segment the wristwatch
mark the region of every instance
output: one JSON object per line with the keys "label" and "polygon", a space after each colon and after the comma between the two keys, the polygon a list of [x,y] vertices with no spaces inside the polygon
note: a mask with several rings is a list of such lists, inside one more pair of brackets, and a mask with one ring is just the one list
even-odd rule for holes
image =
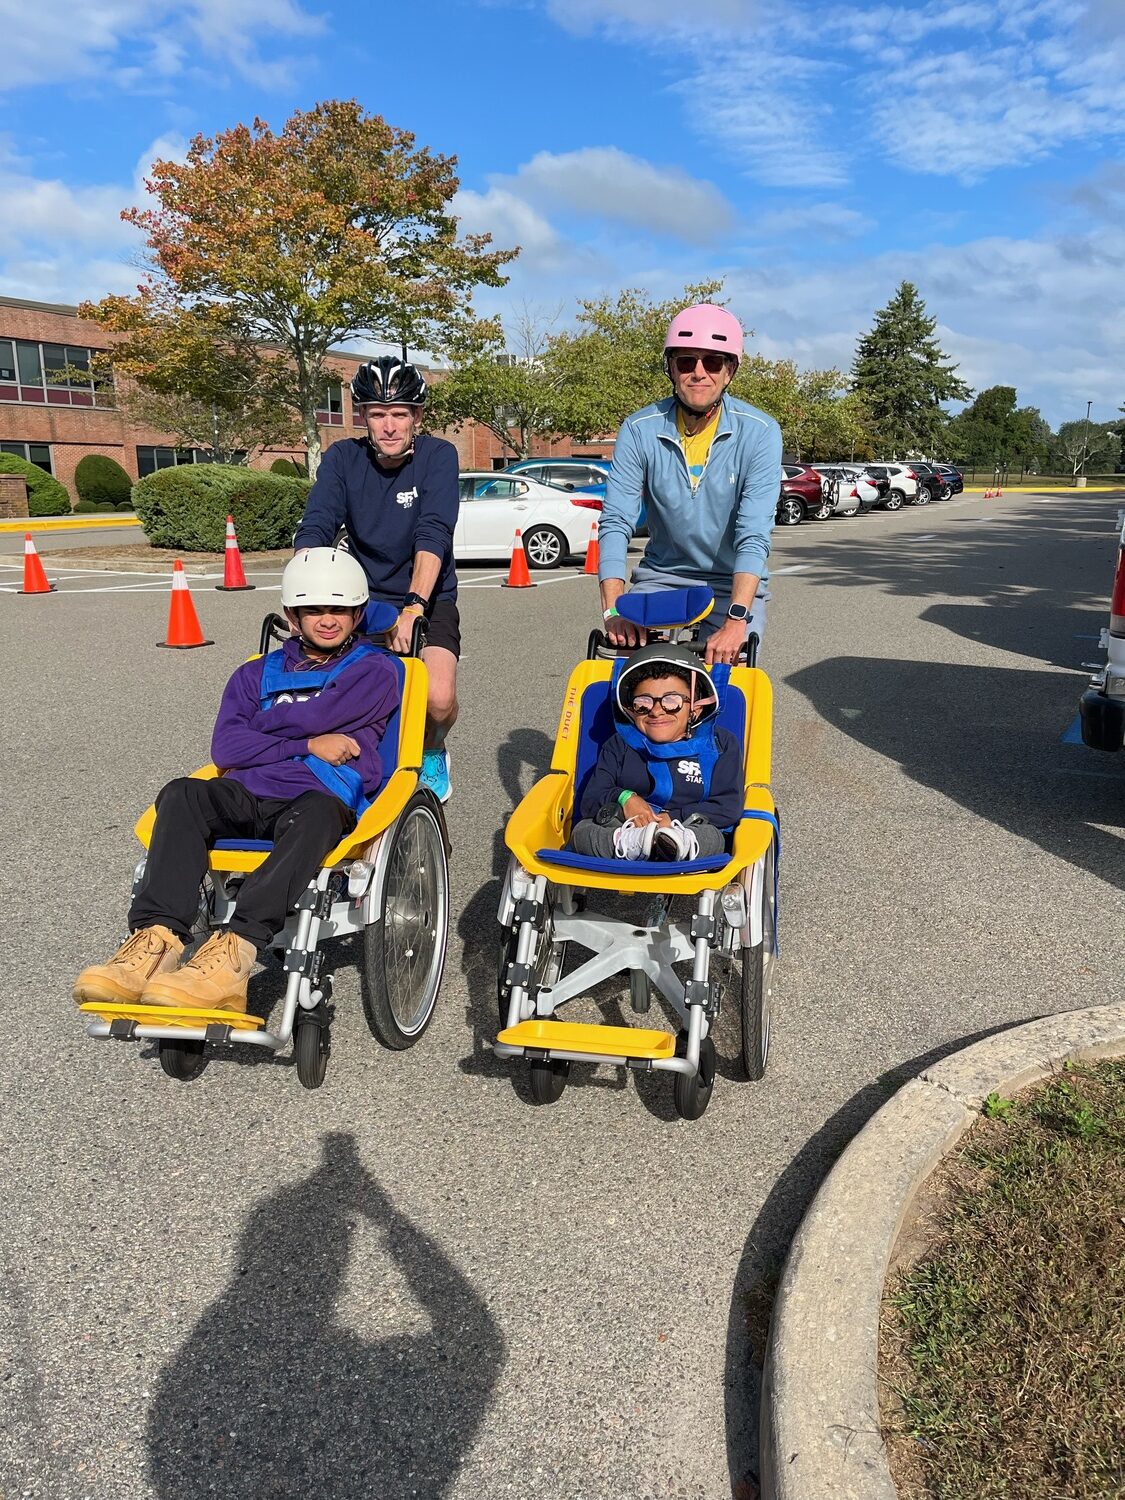
{"label": "wristwatch", "polygon": [[728,606],[727,617],[734,620],[742,622],[746,621],[749,617],[750,613],[750,607],[744,604],[732,603]]}
{"label": "wristwatch", "polygon": [[404,597],[403,604],[403,608],[416,607],[420,608],[424,611],[427,609],[429,602],[426,598],[414,592],[408,592]]}

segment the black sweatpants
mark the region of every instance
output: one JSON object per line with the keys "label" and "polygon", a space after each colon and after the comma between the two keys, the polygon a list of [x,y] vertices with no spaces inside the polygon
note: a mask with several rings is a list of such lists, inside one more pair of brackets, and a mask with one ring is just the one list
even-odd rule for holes
{"label": "black sweatpants", "polygon": [[188,942],[199,905],[199,886],[208,868],[208,852],[218,839],[273,839],[273,848],[261,866],[245,878],[238,893],[230,929],[259,948],[268,946],[326,855],[355,824],[354,813],[331,793],[311,790],[293,799],[258,798],[232,778],[203,780],[184,777],[169,782],[156,798],[156,818],[143,880],[129,911],[130,931],[160,923]]}

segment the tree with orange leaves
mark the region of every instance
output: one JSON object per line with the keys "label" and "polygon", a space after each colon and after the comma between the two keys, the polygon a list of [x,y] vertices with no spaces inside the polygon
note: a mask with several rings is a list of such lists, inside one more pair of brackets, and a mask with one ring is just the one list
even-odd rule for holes
{"label": "tree with orange leaves", "polygon": [[[211,138],[193,138],[185,162],[156,161],[146,186],[159,206],[124,210],[122,218],[147,232],[151,267],[135,298],[107,298],[84,312],[124,336],[113,352],[114,365],[142,385],[168,383],[169,338],[152,339],[152,315],[161,317],[174,347],[177,321],[182,324],[185,344],[204,327],[241,365],[252,362],[265,390],[276,394],[298,418],[307,444],[310,476],[315,477],[321,451],[316,416],[332,376],[323,361],[330,348],[360,336],[436,351],[472,348],[495,329],[472,315],[471,297],[475,287],[504,285],[503,268],[519,251],[490,249],[490,235],[460,236],[449,203],[458,186],[454,159],[415,146],[414,136],[364,112],[356,101],[328,101],[292,115],[278,135],[260,118]],[[190,381],[189,360],[179,359],[180,378]]]}

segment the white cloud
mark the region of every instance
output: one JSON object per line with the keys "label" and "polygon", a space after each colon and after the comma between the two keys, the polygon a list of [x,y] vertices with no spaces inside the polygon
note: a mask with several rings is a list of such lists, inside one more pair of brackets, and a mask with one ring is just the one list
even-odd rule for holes
{"label": "white cloud", "polygon": [[686,240],[713,240],[734,226],[734,210],[715,186],[676,167],[661,167],[609,145],[557,154],[542,152],[520,167],[511,182],[514,192],[545,208],[567,208],[580,215],[616,221]]}
{"label": "white cloud", "polygon": [[789,236],[796,238],[809,233],[823,240],[842,241],[860,237],[877,227],[873,219],[842,204],[831,202],[817,202],[770,209],[754,217],[751,226],[755,234],[770,238]]}
{"label": "white cloud", "polygon": [[[278,40],[311,36],[323,30],[323,20],[303,10],[295,0],[93,0],[80,7],[30,6],[22,0],[0,0],[0,25],[4,25],[5,52],[0,91],[102,75],[109,69],[120,86],[144,88],[183,70],[186,56],[204,54],[214,63],[226,65],[265,88],[287,80],[296,68],[293,59],[271,55]],[[271,56],[262,52],[269,44]]]}
{"label": "white cloud", "polygon": [[520,245],[521,253],[516,264],[524,270],[541,274],[564,269],[573,250],[554,227],[522,197],[503,187],[493,186],[483,193],[461,188],[452,199],[451,210],[459,218],[462,231],[471,234],[489,233],[498,249]]}

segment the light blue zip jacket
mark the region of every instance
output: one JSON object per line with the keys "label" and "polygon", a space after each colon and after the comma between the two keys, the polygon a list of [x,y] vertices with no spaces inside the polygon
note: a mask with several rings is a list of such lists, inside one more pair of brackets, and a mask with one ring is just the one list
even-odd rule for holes
{"label": "light blue zip jacket", "polygon": [[699,484],[694,492],[677,430],[675,397],[670,397],[639,410],[625,420],[618,434],[599,529],[599,578],[628,579],[626,552],[644,503],[647,507],[649,539],[644,558],[647,567],[701,581],[719,595],[729,595],[733,573],[742,571],[766,580],[770,538],[780,492],[782,437],[777,421],[749,404],[724,395],[716,434]]}

